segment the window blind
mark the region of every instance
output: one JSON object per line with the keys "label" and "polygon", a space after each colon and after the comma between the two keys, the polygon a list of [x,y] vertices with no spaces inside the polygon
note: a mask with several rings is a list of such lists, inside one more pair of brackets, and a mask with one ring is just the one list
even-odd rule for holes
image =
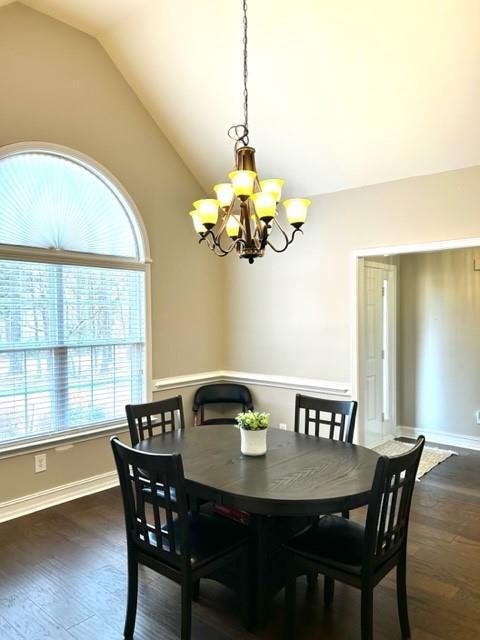
{"label": "window blind", "polygon": [[124,404],[142,402],[144,395],[145,325],[144,290],[144,271],[136,270],[55,264],[14,260],[0,260],[0,442],[31,438],[77,428],[124,421]]}
{"label": "window blind", "polygon": [[138,242],[138,233],[119,196],[108,182],[76,162],[58,155],[36,152],[15,154],[0,160],[0,244],[34,247],[135,258],[140,258],[142,251]]}

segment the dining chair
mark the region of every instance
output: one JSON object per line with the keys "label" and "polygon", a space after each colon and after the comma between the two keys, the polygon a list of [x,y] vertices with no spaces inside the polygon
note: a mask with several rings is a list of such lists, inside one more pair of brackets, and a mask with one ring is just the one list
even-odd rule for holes
{"label": "dining chair", "polygon": [[205,407],[209,405],[218,404],[232,404],[242,408],[242,411],[253,410],[253,404],[251,394],[248,388],[244,385],[229,383],[203,385],[197,389],[195,394],[193,403],[194,425],[236,424],[235,417],[205,418]]}
{"label": "dining chair", "polygon": [[[111,442],[120,484],[124,510],[127,542],[128,588],[124,638],[129,640],[133,638],[136,618],[138,587],[138,565],[142,564],[179,584],[181,589],[181,640],[190,640],[191,633],[192,602],[194,589],[199,580],[228,565],[238,564],[240,578],[235,586],[239,593],[244,621],[248,625],[248,594],[247,575],[249,534],[247,528],[227,520],[199,513],[189,513],[181,454],[154,454],[135,450],[122,443],[115,435]],[[149,500],[145,499],[145,483],[149,485]]]}
{"label": "dining chair", "polygon": [[[320,437],[325,434],[327,438],[353,443],[357,407],[358,403],[354,401],[337,401],[297,394],[295,404],[294,432]],[[349,510],[344,510],[342,516],[349,519]]]}
{"label": "dining chair", "polygon": [[164,433],[167,431],[185,427],[182,397],[179,395],[174,397],[142,404],[134,404],[126,405],[125,409],[129,428],[132,446],[135,446],[139,442],[158,433]]}
{"label": "dining chair", "polygon": [[294,432],[309,435],[321,436],[325,434],[327,438],[340,440],[349,443],[353,442],[357,409],[357,401],[337,401],[297,394],[295,404]]}
{"label": "dining chair", "polygon": [[411,638],[408,615],[406,582],[407,538],[411,503],[418,467],[425,441],[424,436],[419,436],[414,447],[405,454],[390,458],[382,456],[378,459],[374,476],[365,525],[332,515],[325,516],[290,540],[284,547],[287,553],[286,615],[285,636],[287,640],[294,638],[296,576],[317,570],[328,578],[324,594],[325,605],[330,606],[333,601],[335,579],[361,590],[361,640],[373,640],[373,590],[386,574],[396,567],[398,610],[402,639]]}

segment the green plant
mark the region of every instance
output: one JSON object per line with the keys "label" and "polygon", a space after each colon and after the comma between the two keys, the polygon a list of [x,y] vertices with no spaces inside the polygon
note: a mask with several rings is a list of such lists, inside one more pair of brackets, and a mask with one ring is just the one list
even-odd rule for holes
{"label": "green plant", "polygon": [[241,428],[247,430],[263,430],[267,428],[269,424],[269,420],[270,414],[262,412],[254,411],[248,411],[243,413],[239,413],[236,417],[237,425]]}

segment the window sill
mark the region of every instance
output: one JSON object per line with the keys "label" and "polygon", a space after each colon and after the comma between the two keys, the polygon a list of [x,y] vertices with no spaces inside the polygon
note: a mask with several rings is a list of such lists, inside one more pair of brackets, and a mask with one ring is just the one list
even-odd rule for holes
{"label": "window sill", "polygon": [[117,434],[123,433],[128,431],[128,427],[127,423],[118,423],[118,424],[99,427],[90,427],[72,432],[64,432],[60,434],[49,435],[32,440],[13,442],[4,446],[0,446],[0,459],[2,459],[30,454],[35,452],[69,445],[102,437],[106,437]]}

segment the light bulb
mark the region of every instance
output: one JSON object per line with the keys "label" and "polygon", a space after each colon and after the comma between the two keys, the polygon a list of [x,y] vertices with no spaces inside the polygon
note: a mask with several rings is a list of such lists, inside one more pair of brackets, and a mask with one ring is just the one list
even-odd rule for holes
{"label": "light bulb", "polygon": [[237,239],[239,235],[240,224],[236,217],[232,215],[230,215],[226,223],[226,232],[229,237],[233,239]]}
{"label": "light bulb", "polygon": [[199,220],[207,229],[211,229],[217,222],[218,214],[219,201],[215,199],[202,199],[194,202],[193,205],[197,211]]}
{"label": "light bulb", "polygon": [[250,198],[254,204],[256,213],[259,218],[266,221],[271,221],[276,214],[276,203],[275,198],[272,193],[258,192],[253,194]]}
{"label": "light bulb", "polygon": [[278,204],[281,198],[282,188],[285,180],[279,179],[267,179],[260,182],[260,186],[263,192],[267,193],[271,193],[275,199]]}
{"label": "light bulb", "polygon": [[287,219],[290,224],[296,228],[300,228],[304,223],[307,215],[307,211],[311,201],[307,199],[295,198],[284,201],[283,204],[286,210]]}
{"label": "light bulb", "polygon": [[222,183],[214,186],[214,190],[216,194],[221,207],[224,208],[229,208],[234,197],[234,191],[233,187],[231,183]]}
{"label": "light bulb", "polygon": [[234,192],[236,196],[246,197],[250,196],[253,192],[254,183],[256,175],[254,171],[243,170],[241,171],[235,171],[230,173],[229,177],[232,182]]}
{"label": "light bulb", "polygon": [[195,231],[200,234],[205,232],[207,231],[206,227],[202,224],[199,218],[198,211],[194,210],[195,211],[191,211],[189,215],[193,218],[192,219]]}

